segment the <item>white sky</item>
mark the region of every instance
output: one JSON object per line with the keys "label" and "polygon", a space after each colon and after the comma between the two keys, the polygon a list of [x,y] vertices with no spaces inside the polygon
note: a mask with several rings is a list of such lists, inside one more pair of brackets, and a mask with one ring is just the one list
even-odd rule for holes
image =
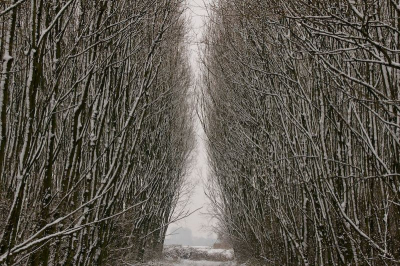
{"label": "white sky", "polygon": [[[206,153],[204,132],[197,117],[195,117],[196,149],[194,153],[191,172],[188,177],[190,181],[196,184],[196,186],[190,197],[188,208],[192,211],[200,208],[202,209],[188,217],[170,226],[170,229],[174,227],[186,227],[192,230],[193,237],[215,237],[210,228],[213,224],[207,212],[209,202],[205,194],[203,185],[206,181],[208,172],[208,167]],[[200,76],[199,57],[199,49],[198,45],[201,40],[207,17],[206,4],[213,0],[187,0],[188,7],[187,14],[190,20],[188,27],[189,28],[190,54],[190,58],[192,69],[196,83]],[[196,85],[194,94],[198,92],[199,88]]]}

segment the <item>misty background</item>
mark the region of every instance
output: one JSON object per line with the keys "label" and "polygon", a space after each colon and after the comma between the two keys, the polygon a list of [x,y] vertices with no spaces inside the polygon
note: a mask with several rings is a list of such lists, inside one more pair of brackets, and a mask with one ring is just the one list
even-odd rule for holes
{"label": "misty background", "polygon": [[171,245],[194,246],[212,246],[216,241],[215,237],[212,235],[204,237],[205,236],[199,236],[193,235],[193,231],[189,228],[183,227],[172,227],[167,231],[171,232],[167,236],[164,243],[166,245]]}

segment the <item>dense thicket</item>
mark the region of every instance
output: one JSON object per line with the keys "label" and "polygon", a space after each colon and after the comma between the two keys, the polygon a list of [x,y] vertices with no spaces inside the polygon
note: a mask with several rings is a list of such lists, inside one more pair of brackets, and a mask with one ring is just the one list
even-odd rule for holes
{"label": "dense thicket", "polygon": [[246,0],[219,0],[214,7],[206,39],[205,58],[205,127],[209,142],[209,152],[212,170],[211,194],[223,231],[229,234],[237,256],[242,259],[256,258],[264,265],[394,265],[400,262],[400,93],[400,8],[397,0],[337,0],[333,1],[283,0],[266,1]]}
{"label": "dense thicket", "polygon": [[192,144],[190,121],[190,109],[186,101],[190,78],[184,44],[185,30],[182,16],[183,8],[181,0],[146,1],[142,0],[103,1],[81,0],[12,0],[0,2],[0,48],[2,59],[0,89],[0,214],[0,265],[102,265],[111,263],[122,266],[124,262],[142,260],[161,251],[167,225],[171,220],[184,180],[185,166]]}

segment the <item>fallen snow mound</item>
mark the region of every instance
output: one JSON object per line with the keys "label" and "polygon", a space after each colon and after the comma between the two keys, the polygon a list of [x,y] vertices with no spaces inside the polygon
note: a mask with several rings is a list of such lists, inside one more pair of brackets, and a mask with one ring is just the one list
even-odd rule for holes
{"label": "fallen snow mound", "polygon": [[153,262],[145,266],[237,266],[236,262],[230,261],[225,262],[205,261],[200,261],[182,260],[179,260],[175,261],[171,261]]}
{"label": "fallen snow mound", "polygon": [[212,249],[211,247],[199,246],[195,247],[195,246],[191,247],[187,246],[164,246],[164,257],[170,259],[183,259],[195,261],[214,261],[219,262],[228,261],[232,261],[234,257],[233,250],[219,249]]}

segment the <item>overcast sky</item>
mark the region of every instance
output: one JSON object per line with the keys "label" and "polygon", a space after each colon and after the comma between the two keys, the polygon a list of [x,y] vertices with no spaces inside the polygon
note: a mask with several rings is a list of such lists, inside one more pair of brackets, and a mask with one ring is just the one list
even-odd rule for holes
{"label": "overcast sky", "polygon": [[[210,227],[212,224],[208,215],[206,215],[208,201],[204,193],[204,189],[203,185],[206,180],[208,171],[205,145],[204,140],[204,134],[199,122],[196,117],[196,135],[197,145],[193,159],[193,166],[188,178],[193,182],[197,184],[190,199],[189,208],[191,210],[202,208],[201,210],[180,221],[176,224],[171,225],[170,228],[177,227],[185,227],[190,229],[194,237],[210,237]],[[199,67],[198,44],[201,40],[202,33],[207,17],[206,3],[210,0],[187,0],[188,6],[187,15],[190,19],[189,29],[190,49],[190,58],[193,71],[195,75],[195,79],[199,78],[200,72]]]}

